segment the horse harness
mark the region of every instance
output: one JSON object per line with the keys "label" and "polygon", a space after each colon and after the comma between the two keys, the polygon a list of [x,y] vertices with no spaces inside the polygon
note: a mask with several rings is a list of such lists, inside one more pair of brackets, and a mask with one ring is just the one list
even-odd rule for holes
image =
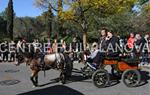
{"label": "horse harness", "polygon": [[[65,60],[61,54],[59,53],[58,53],[60,58],[60,62],[58,59],[56,54],[55,52],[56,61],[55,59],[55,64],[57,67],[57,69],[60,69],[63,62],[64,64],[65,62]],[[63,69],[64,67],[65,69],[65,64],[64,65]],[[62,61],[62,62],[61,63],[61,61]]]}

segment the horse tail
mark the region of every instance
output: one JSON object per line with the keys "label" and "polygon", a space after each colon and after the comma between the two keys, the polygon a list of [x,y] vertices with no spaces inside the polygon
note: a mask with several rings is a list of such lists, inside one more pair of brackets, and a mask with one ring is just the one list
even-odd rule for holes
{"label": "horse tail", "polygon": [[46,68],[45,63],[44,61],[43,67],[44,75],[44,79],[46,76],[46,69],[45,66]]}
{"label": "horse tail", "polygon": [[44,68],[44,79],[46,76],[46,72]]}

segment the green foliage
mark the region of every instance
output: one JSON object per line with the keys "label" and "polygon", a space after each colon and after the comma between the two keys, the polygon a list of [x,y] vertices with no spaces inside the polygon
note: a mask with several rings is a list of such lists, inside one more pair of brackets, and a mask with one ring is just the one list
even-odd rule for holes
{"label": "green foliage", "polygon": [[[80,39],[85,40],[83,36],[87,34],[87,40],[88,42],[92,42],[96,41],[99,36],[99,32],[98,32],[102,27],[106,27],[114,31],[115,34],[124,35],[128,35],[130,31],[131,32],[149,32],[150,28],[149,29],[150,23],[149,14],[150,6],[149,8],[150,2],[147,1],[149,0],[80,0],[80,2],[75,1],[71,0],[35,0],[35,4],[36,6],[44,9],[45,11],[39,16],[34,18],[30,17],[26,17],[18,18],[20,17],[15,17],[14,22],[14,29],[10,29],[15,31],[14,32],[14,37],[16,38],[20,37],[22,38],[23,37],[29,41],[31,41],[35,38],[39,38],[40,40],[44,40],[50,37],[52,41],[58,35],[58,39],[63,39],[67,41],[68,43],[72,41],[72,38],[76,36]],[[1,35],[6,35],[7,25],[6,27],[7,23],[11,23],[12,19],[11,18],[6,22],[8,15],[10,16],[11,15],[11,11],[8,12],[8,7],[6,13],[5,11],[0,14],[0,31]],[[133,12],[132,9],[134,5],[138,5],[138,6],[142,7],[139,13]],[[62,9],[66,5],[70,7],[66,10]]]}
{"label": "green foliage", "polygon": [[6,10],[8,11],[6,11],[7,17],[7,31],[9,35],[10,39],[14,40],[13,39],[13,30],[14,24],[13,26],[14,19],[14,15],[13,4],[13,0],[9,0],[8,6]]}
{"label": "green foliage", "polygon": [[142,5],[149,1],[150,0],[138,0],[139,4]]}
{"label": "green foliage", "polygon": [[5,36],[6,38],[7,30],[6,29],[7,25],[7,21],[2,18],[4,17],[0,16],[0,36],[1,34],[0,39],[1,41]]}
{"label": "green foliage", "polygon": [[136,32],[140,32],[141,34],[148,33],[150,34],[150,26],[149,28],[150,24],[150,20],[149,16],[150,18],[150,13],[145,13],[147,14],[142,14],[138,16],[137,16],[131,21],[133,22],[132,25]]}
{"label": "green foliage", "polygon": [[50,38],[52,30],[52,27],[53,15],[51,7],[49,6],[48,10],[46,14],[46,29],[48,33],[49,38]]}
{"label": "green foliage", "polygon": [[41,23],[42,22],[36,19],[37,18],[27,17],[23,17],[21,18],[17,17],[15,18],[14,27],[14,32],[15,38],[19,38],[18,37],[27,39],[29,41],[33,40],[35,38],[40,38],[39,33],[40,35],[40,33],[45,31],[45,26]]}

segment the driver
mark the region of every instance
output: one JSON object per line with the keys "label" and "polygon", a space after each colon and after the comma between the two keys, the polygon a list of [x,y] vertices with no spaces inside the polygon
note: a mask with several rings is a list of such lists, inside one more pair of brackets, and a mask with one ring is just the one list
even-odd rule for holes
{"label": "driver", "polygon": [[98,66],[100,62],[101,57],[100,59],[100,53],[98,48],[98,44],[97,43],[93,43],[92,48],[93,48],[91,52],[91,55],[88,57],[87,62],[87,63],[91,68],[96,69]]}

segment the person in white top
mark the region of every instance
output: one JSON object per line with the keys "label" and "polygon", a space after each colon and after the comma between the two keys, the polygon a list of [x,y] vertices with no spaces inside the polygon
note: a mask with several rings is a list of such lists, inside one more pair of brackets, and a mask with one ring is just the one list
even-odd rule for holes
{"label": "person in white top", "polygon": [[90,55],[87,60],[87,63],[91,68],[96,69],[98,64],[99,64],[100,60],[99,62],[100,58],[98,57],[100,57],[98,53],[99,53],[98,44],[94,42],[92,46],[91,54]]}

